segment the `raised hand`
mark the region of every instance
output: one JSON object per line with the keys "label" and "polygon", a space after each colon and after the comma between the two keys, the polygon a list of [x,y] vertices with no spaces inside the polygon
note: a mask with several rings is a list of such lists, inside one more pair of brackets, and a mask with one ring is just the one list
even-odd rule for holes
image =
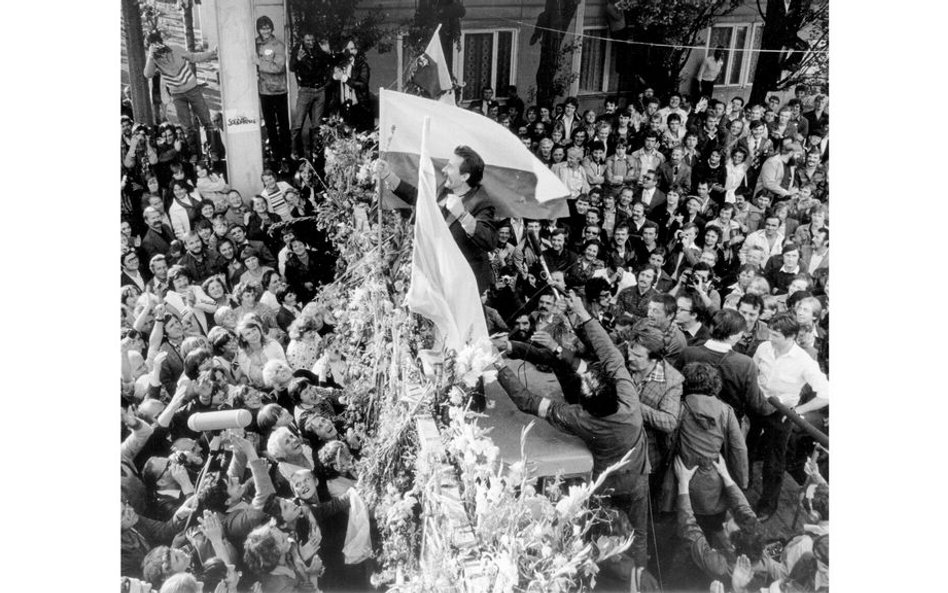
{"label": "raised hand", "polygon": [[216,541],[223,538],[223,529],[222,524],[217,514],[211,511],[205,510],[203,514],[203,517],[198,519],[199,524],[202,531],[209,540]]}
{"label": "raised hand", "polygon": [[559,345],[548,332],[540,330],[534,333],[530,340],[550,350],[555,350]]}
{"label": "raised hand", "polygon": [[753,572],[751,563],[749,559],[746,555],[741,555],[736,562],[732,574],[731,585],[735,593],[743,593],[753,577]]}

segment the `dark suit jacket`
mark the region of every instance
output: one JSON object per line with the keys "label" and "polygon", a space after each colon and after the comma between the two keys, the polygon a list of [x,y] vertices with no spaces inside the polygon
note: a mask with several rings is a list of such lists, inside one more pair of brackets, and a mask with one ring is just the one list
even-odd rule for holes
{"label": "dark suit jacket", "polygon": [[171,228],[166,225],[162,224],[162,228],[161,233],[155,232],[153,229],[149,228],[142,240],[141,249],[145,254],[145,263],[149,262],[153,256],[160,254],[165,255],[170,249],[170,243],[174,240],[175,236]]}
{"label": "dark suit jacket", "polygon": [[124,270],[121,273],[121,286],[132,285],[130,286],[135,286],[142,290],[147,287],[147,277],[143,272],[139,271],[142,278],[143,286],[139,286]]}
{"label": "dark suit jacket", "polygon": [[674,165],[670,162],[666,160],[662,164],[657,171],[658,175],[658,186],[663,192],[667,192],[670,187],[677,185],[683,187],[686,193],[691,192],[691,179],[692,171],[691,167],[683,162],[678,165],[678,173],[674,174]]}
{"label": "dark suit jacket", "polygon": [[[488,255],[494,248],[497,242],[494,220],[495,209],[482,186],[478,186],[462,197],[462,203],[466,211],[477,220],[474,233],[470,237],[457,219],[452,222],[449,229],[463,255],[470,265],[477,281],[479,293],[489,288],[493,281],[493,272]],[[402,180],[394,191],[395,195],[413,206],[417,198],[417,188]],[[442,189],[438,197],[443,197],[448,190]],[[447,219],[448,213],[442,208],[442,214]]]}
{"label": "dark suit jacket", "polygon": [[[657,209],[665,206],[667,200],[664,192],[656,187],[654,193],[650,202],[646,208],[646,216],[653,211]],[[639,188],[634,195],[634,201],[641,201],[643,190]]]}

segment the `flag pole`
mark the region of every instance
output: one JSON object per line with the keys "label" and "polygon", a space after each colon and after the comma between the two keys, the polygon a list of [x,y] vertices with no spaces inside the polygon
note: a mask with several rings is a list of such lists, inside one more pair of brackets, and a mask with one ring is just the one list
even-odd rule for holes
{"label": "flag pole", "polygon": [[[383,207],[382,196],[382,179],[377,177],[376,180],[376,202],[378,210],[378,237],[379,259],[379,276],[383,275],[385,268],[383,241],[383,215],[382,211]],[[386,143],[384,152],[381,149],[381,130],[380,128],[379,149],[380,153],[378,158],[381,158],[383,152],[388,153],[396,128],[393,124],[391,128],[389,137]]]}

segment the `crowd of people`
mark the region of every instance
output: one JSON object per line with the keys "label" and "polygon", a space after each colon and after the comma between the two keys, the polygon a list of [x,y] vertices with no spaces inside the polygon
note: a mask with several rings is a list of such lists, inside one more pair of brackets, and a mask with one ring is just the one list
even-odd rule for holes
{"label": "crowd of people", "polygon": [[[569,216],[557,220],[497,219],[479,184],[485,165],[479,154],[461,145],[442,172],[446,183],[438,199],[447,223],[477,279],[489,332],[508,334],[495,345],[510,358],[526,360],[558,378],[566,402],[556,402],[531,394],[513,374],[500,369],[500,382],[519,408],[585,440],[593,457],[595,476],[634,447],[633,469],[612,482],[611,500],[639,535],[631,549],[636,585],[648,589],[661,564],[666,565],[662,585],[692,588],[713,580],[728,582],[736,590],[748,590],[749,583],[786,591],[818,590],[826,586],[827,547],[809,547],[805,563],[798,548],[764,538],[779,529],[764,527],[780,509],[785,472],[806,487],[803,505],[813,520],[803,529],[825,536],[828,524],[826,493],[827,451],[818,448],[806,426],[828,434],[828,278],[829,270],[827,97],[800,85],[787,103],[772,95],[765,105],[746,105],[739,96],[727,103],[704,96],[693,104],[678,93],[661,99],[648,90],[620,110],[618,98],[606,98],[603,111],[581,110],[573,96],[558,105],[523,107],[513,86],[505,90],[510,100],[501,107],[489,87],[468,107],[511,130],[569,189]],[[382,161],[376,172],[395,194],[413,202],[414,190]],[[823,506],[813,511],[814,483]],[[740,525],[738,537],[727,526]]]}
{"label": "crowd of people", "polygon": [[[525,358],[560,379],[565,403],[535,397],[507,372],[499,378],[518,406],[587,441],[597,474],[634,447],[635,464],[611,482],[611,504],[623,511],[637,535],[630,554],[635,567],[630,576],[644,590],[660,571],[665,585],[746,591],[816,591],[827,587],[828,497],[826,454],[817,462],[812,438],[785,414],[787,407],[822,432],[828,432],[828,117],[826,96],[800,86],[786,104],[774,95],[765,106],[673,95],[606,99],[602,110],[581,110],[574,96],[557,105],[525,105],[511,86],[501,106],[489,88],[469,108],[509,128],[569,189],[569,216],[554,220],[496,219],[485,197],[471,210],[485,164],[475,152],[461,146],[443,171],[450,196],[442,205],[453,234],[475,271],[490,332],[508,334],[496,344],[509,358]],[[187,63],[213,58],[213,53],[184,55],[154,39],[146,73],[160,72],[172,93],[179,123],[151,127],[121,116],[122,585],[146,591],[301,591],[368,590],[372,559],[349,563],[346,529],[359,502],[352,471],[362,445],[361,435],[342,430],[347,363],[336,346],[332,313],[315,296],[337,274],[333,246],[311,220],[322,198],[317,162],[302,158],[319,144],[299,134],[307,117],[316,125],[329,115],[327,93],[335,81],[344,103],[343,118],[357,130],[372,126],[367,66],[349,41],[341,70],[324,41],[309,33],[288,53],[265,16],[257,22],[261,102],[273,166],[263,171],[257,193],[245,196],[230,187],[208,144],[196,141],[194,122],[214,126]],[[778,510],[785,472],[805,486],[800,501],[804,530],[785,543],[765,541],[763,527]],[[214,411],[249,412],[250,424],[215,434],[188,423],[193,414]],[[285,117],[287,66],[300,80],[301,91],[292,126]],[[376,174],[402,197],[413,192],[382,163]],[[761,461],[759,488],[751,489],[756,461]]]}

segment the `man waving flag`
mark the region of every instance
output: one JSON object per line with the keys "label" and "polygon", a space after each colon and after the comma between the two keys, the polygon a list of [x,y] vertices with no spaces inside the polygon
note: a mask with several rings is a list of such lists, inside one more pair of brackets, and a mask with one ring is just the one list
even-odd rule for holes
{"label": "man waving flag", "polygon": [[420,134],[420,169],[418,175],[411,282],[406,299],[411,310],[432,320],[438,328],[438,336],[443,338],[445,348],[460,351],[468,341],[488,340],[488,333],[474,273],[455,241],[437,203],[438,187],[432,162],[428,152],[430,117],[424,117]]}
{"label": "man waving flag", "polygon": [[[496,211],[497,218],[518,217],[542,219],[561,218],[569,215],[566,199],[570,192],[561,181],[506,128],[476,113],[421,97],[380,88],[380,136],[381,156],[400,179],[415,179],[418,175],[418,160],[422,119],[429,116],[433,133],[427,146],[436,170],[441,170],[450,159],[458,145],[467,145],[480,155],[484,162],[482,185]],[[386,196],[390,205],[394,198]]]}

